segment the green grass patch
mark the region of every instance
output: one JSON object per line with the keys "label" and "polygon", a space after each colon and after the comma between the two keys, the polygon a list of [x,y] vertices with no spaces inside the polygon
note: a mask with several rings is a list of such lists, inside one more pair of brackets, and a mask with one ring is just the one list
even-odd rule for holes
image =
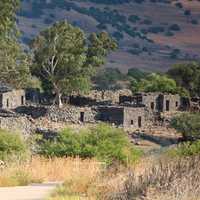
{"label": "green grass patch", "polygon": [[25,143],[21,137],[18,134],[9,132],[4,130],[0,130],[0,160],[7,160],[13,158],[13,156],[16,157],[20,157],[26,153],[27,149]]}

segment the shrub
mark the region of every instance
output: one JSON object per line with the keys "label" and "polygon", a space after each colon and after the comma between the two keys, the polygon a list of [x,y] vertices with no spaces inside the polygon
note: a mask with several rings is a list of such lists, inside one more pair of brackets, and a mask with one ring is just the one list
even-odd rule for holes
{"label": "shrub", "polygon": [[171,122],[171,126],[181,133],[183,134],[184,139],[189,140],[193,140],[200,139],[200,115],[199,113],[195,114],[187,113],[185,113],[181,115],[174,118]]}
{"label": "shrub", "polygon": [[189,10],[185,10],[184,13],[184,15],[188,16],[191,15],[191,11]]}
{"label": "shrub", "polygon": [[151,26],[150,28],[149,26],[148,32],[153,33],[155,34],[160,33],[165,31],[165,28],[161,26]]}
{"label": "shrub", "polygon": [[170,156],[174,156],[177,157],[175,156],[182,157],[195,156],[200,154],[200,142],[199,140],[197,141],[190,143],[192,142],[186,142],[181,144],[176,148],[170,149],[168,152],[168,153]]}
{"label": "shrub", "polygon": [[172,37],[170,36],[174,36],[174,33],[170,31],[167,31],[165,34],[165,36]]}
{"label": "shrub", "polygon": [[141,23],[147,25],[151,25],[152,23],[152,21],[148,19],[146,19]]}
{"label": "shrub", "polygon": [[26,152],[26,148],[25,144],[22,139],[21,139],[19,135],[2,130],[0,130],[0,159],[4,160],[11,156],[20,156]]}
{"label": "shrub", "polygon": [[169,30],[174,31],[180,31],[181,29],[179,25],[177,24],[172,24],[169,28]]}
{"label": "shrub", "polygon": [[182,3],[178,2],[174,4],[176,5],[175,6],[182,9],[183,7]]}
{"label": "shrub", "polygon": [[133,15],[129,16],[128,20],[133,23],[135,23],[140,20],[140,17],[136,15]]}
{"label": "shrub", "polygon": [[177,59],[181,52],[179,49],[173,49],[171,53],[170,54],[170,58],[173,59]]}
{"label": "shrub", "polygon": [[59,133],[57,137],[52,141],[47,140],[43,140],[41,144],[39,149],[39,153],[46,156],[56,156],[63,157],[67,156],[74,157],[78,156],[84,159],[89,158],[96,157],[98,160],[106,162],[107,164],[111,164],[116,161],[125,164],[128,162],[133,162],[141,155],[140,151],[132,147],[130,142],[129,142],[128,138],[125,134],[121,129],[114,128],[105,124],[101,124],[97,126],[89,129],[81,130],[78,134],[72,129],[66,129]]}
{"label": "shrub", "polygon": [[194,19],[193,20],[192,18],[191,23],[195,25],[199,24],[198,20]]}
{"label": "shrub", "polygon": [[123,33],[121,33],[118,31],[117,31],[113,33],[113,37],[116,38],[117,41],[119,41],[124,38]]}

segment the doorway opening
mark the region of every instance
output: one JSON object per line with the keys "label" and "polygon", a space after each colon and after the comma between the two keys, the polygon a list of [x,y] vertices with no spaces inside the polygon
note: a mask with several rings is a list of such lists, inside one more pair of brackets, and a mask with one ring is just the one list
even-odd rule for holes
{"label": "doorway opening", "polygon": [[81,112],[80,115],[80,121],[83,122],[84,122],[85,113],[83,112]]}
{"label": "doorway opening", "polygon": [[141,128],[142,126],[142,117],[140,115],[138,118],[138,127]]}
{"label": "doorway opening", "polygon": [[166,111],[169,111],[170,110],[169,106],[170,108],[170,101],[168,100],[166,100]]}

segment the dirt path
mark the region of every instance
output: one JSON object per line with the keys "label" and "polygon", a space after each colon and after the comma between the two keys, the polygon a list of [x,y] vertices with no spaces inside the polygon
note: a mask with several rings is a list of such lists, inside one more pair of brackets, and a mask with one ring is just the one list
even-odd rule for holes
{"label": "dirt path", "polygon": [[36,184],[28,186],[22,187],[10,187],[0,188],[0,199],[3,200],[45,200],[48,196],[59,184],[60,183],[47,183],[43,184]]}

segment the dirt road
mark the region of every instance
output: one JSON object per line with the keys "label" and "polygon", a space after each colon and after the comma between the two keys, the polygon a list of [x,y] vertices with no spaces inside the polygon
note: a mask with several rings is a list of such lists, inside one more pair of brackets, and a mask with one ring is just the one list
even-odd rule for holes
{"label": "dirt road", "polygon": [[22,187],[10,187],[0,188],[0,200],[45,200],[51,193],[59,184],[60,183],[46,183],[44,184],[36,184],[28,186]]}

